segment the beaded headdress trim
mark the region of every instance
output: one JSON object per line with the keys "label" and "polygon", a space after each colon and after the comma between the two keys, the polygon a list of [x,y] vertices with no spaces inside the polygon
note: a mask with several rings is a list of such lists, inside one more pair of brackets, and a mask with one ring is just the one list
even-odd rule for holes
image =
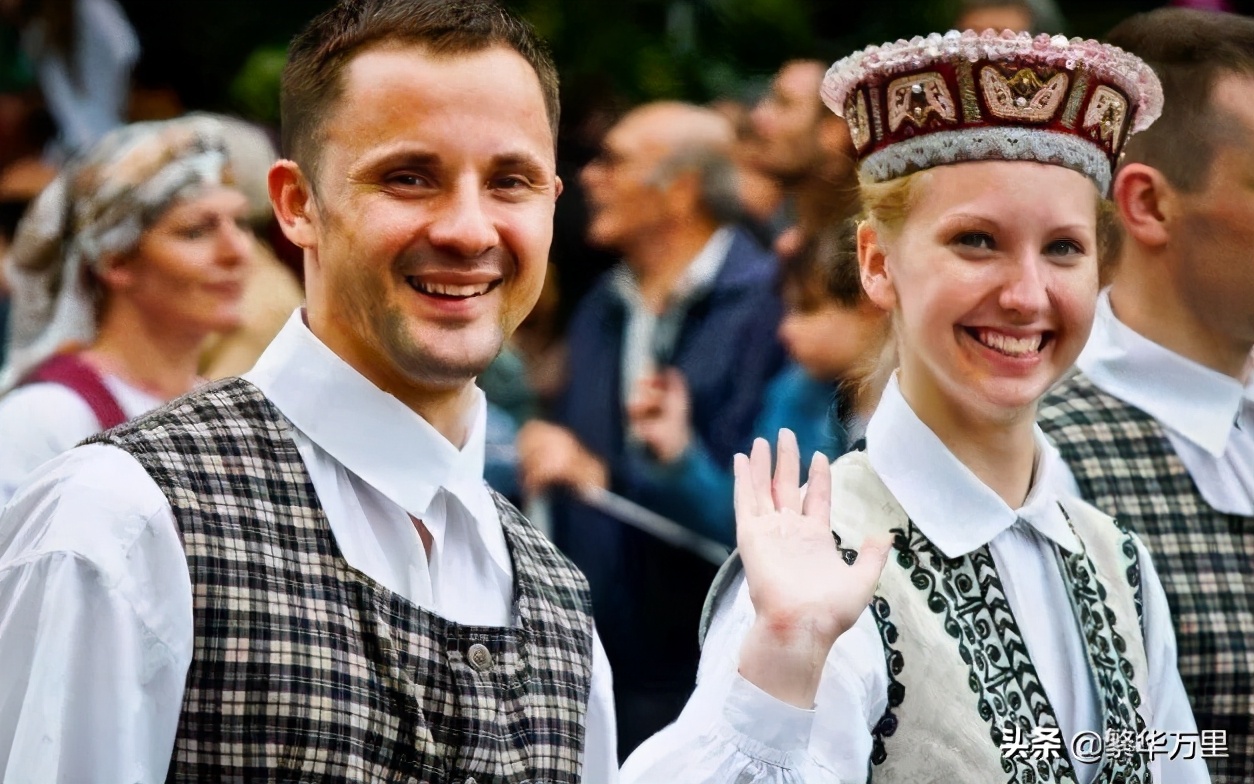
{"label": "beaded headdress trim", "polygon": [[824,79],[821,95],[828,107],[846,120],[865,177],[879,182],[933,166],[969,160],[1028,160],[1067,166],[1089,176],[1104,193],[1127,136],[1148,127],[1162,111],[1162,90],[1156,75],[1142,60],[1116,47],[1090,40],[1009,32],[952,32],[866,48],[834,64]]}

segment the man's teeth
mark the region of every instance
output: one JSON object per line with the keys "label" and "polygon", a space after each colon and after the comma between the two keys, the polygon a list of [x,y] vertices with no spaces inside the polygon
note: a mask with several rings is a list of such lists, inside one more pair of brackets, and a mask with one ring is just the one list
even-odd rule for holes
{"label": "man's teeth", "polygon": [[468,285],[463,285],[432,283],[411,279],[411,285],[423,293],[444,296],[465,298],[485,294],[491,287],[491,282],[487,283]]}
{"label": "man's teeth", "polygon": [[1034,353],[1039,350],[1044,336],[1039,333],[1028,337],[1018,338],[1006,335],[1002,333],[989,330],[977,330],[977,340],[987,347],[1009,356],[1024,356]]}

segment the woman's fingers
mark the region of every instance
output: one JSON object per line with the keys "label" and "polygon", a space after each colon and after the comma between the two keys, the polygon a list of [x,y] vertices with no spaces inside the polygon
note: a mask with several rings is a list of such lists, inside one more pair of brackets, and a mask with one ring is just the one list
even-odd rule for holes
{"label": "woman's fingers", "polygon": [[733,470],[734,486],[733,495],[734,509],[739,527],[748,517],[755,516],[760,513],[756,500],[751,481],[749,459],[746,455],[737,452],[733,459]]}
{"label": "woman's fingers", "polygon": [[808,475],[807,486],[802,512],[805,516],[823,520],[826,524],[830,520],[831,479],[831,468],[826,458],[821,452],[815,452],[810,464]]}
{"label": "woman's fingers", "polygon": [[761,438],[756,438],[752,446],[749,458],[749,468],[751,485],[754,494],[756,507],[759,514],[764,514],[774,509],[771,487],[771,461],[770,448],[767,442]]}
{"label": "woman's fingers", "polygon": [[795,434],[787,428],[781,428],[778,435],[775,473],[772,488],[772,496],[775,508],[782,511],[786,510],[801,513],[801,499],[799,483],[800,464],[799,451]]}

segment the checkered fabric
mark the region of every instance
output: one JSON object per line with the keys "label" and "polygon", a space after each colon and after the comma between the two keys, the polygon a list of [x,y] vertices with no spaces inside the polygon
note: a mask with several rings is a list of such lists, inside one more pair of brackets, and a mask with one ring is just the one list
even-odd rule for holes
{"label": "checkered fabric", "polygon": [[1254,783],[1254,557],[1254,530],[1251,519],[1218,512],[1206,503],[1157,421],[1144,412],[1098,389],[1088,377],[1078,372],[1064,380],[1043,400],[1038,422],[1058,446],[1086,498],[1140,535],[1152,554],[1172,610],[1178,642],[1180,672],[1191,699],[1199,730],[1226,730],[1230,757],[1209,760],[1214,784]]}
{"label": "checkered fabric", "polygon": [[395,595],[348,565],[337,547],[285,419],[255,387],[237,378],[211,385],[152,414],[98,438],[132,453],[167,495],[182,536],[193,585],[195,639],[168,780],[182,782],[298,781],[533,784],[580,781],[592,665],[592,619],[586,580],[506,500],[495,497],[515,571],[515,628],[475,627],[452,623]]}

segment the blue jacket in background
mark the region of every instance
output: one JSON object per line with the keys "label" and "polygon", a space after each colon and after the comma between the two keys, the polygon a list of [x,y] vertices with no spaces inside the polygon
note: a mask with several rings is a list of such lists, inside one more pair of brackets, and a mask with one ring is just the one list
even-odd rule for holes
{"label": "blue jacket in background", "polygon": [[[697,630],[701,607],[716,567],[643,534],[564,495],[553,499],[554,540],[586,574],[591,584],[598,628],[613,666],[617,689],[691,690],[698,660]],[[782,309],[776,291],[777,261],[743,230],[737,229],[726,258],[710,290],[690,306],[680,328],[671,363],[684,375],[690,391],[693,429],[714,461],[729,466],[733,454],[749,447],[767,383],[781,368],[786,357],[776,335]],[[554,416],[610,466],[611,490],[662,514],[673,511],[673,494],[665,481],[658,481],[657,465],[641,447],[626,444],[624,403],[621,392],[621,359],[627,311],[608,274],[590,291],[576,311],[568,330],[570,379]]]}
{"label": "blue jacket in background", "polygon": [[[848,450],[846,435],[836,412],[836,384],[813,379],[801,366],[789,364],[769,383],[765,391],[762,410],[754,427],[754,436],[765,438],[771,445],[773,454],[780,429],[787,428],[795,433],[798,443],[803,481],[814,452],[822,452],[830,462]],[[700,439],[696,439],[674,464],[656,467],[656,482],[670,489],[666,508],[657,510],[675,520],[683,520],[693,530],[730,548],[735,544],[733,497],[733,479],[730,461],[718,462]]]}

